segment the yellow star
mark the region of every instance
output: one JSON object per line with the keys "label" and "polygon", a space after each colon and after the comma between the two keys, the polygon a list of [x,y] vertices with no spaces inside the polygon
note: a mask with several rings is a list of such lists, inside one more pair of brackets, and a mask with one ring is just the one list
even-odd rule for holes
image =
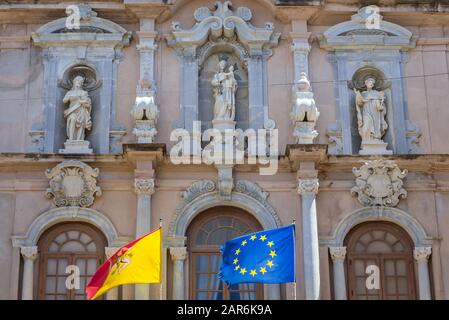
{"label": "yellow star", "polygon": [[260,270],[260,271],[263,275],[267,272],[265,267],[261,267]]}
{"label": "yellow star", "polygon": [[269,241],[267,244],[270,248],[274,245],[274,242],[273,241]]}
{"label": "yellow star", "polygon": [[274,264],[273,265],[273,261],[269,260],[268,259],[267,265],[271,268],[272,268]]}
{"label": "yellow star", "polygon": [[245,246],[247,243],[246,239],[245,241],[244,239],[241,244],[243,246]]}
{"label": "yellow star", "polygon": [[250,275],[254,277],[256,274],[257,276],[257,273],[255,269],[253,269],[250,271]]}
{"label": "yellow star", "polygon": [[238,255],[240,252],[240,248],[239,248],[235,251],[235,255]]}
{"label": "yellow star", "polygon": [[259,240],[264,241],[266,240],[266,235],[262,235],[262,237],[261,235]]}
{"label": "yellow star", "polygon": [[250,238],[251,241],[253,241],[258,237],[256,235],[252,235]]}
{"label": "yellow star", "polygon": [[276,252],[275,250],[274,250],[270,250],[269,256],[270,255],[273,259],[276,255],[277,257]]}
{"label": "yellow star", "polygon": [[234,259],[233,263],[235,266],[238,262],[238,259],[236,259],[238,258]]}
{"label": "yellow star", "polygon": [[241,268],[240,271],[240,272],[243,276],[247,271],[246,268]]}
{"label": "yellow star", "polygon": [[241,266],[237,265],[234,270],[237,271],[240,267]]}

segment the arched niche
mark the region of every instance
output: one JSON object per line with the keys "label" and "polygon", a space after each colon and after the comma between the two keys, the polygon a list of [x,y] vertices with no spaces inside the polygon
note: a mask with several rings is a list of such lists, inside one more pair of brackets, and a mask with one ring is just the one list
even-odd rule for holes
{"label": "arched niche", "polygon": [[87,138],[95,153],[114,153],[120,151],[119,140],[125,133],[124,127],[116,121],[116,83],[119,62],[122,57],[122,47],[129,45],[131,34],[122,27],[111,21],[97,17],[96,13],[87,5],[77,5],[80,15],[79,28],[68,28],[66,24],[68,18],[60,18],[41,26],[36,32],[32,33],[33,44],[42,49],[44,71],[43,84],[43,113],[41,121],[33,124],[30,134],[33,134],[33,151],[48,153],[54,153],[63,147],[63,143],[66,139],[63,110],[67,107],[61,102],[70,81],[70,75],[77,72],[89,73],[91,78],[94,73],[96,85],[90,88],[86,88],[92,100],[92,117],[93,121],[92,130]]}
{"label": "arched niche", "polygon": [[418,139],[421,134],[419,129],[409,120],[405,78],[405,65],[408,60],[407,51],[416,47],[416,37],[408,29],[393,23],[384,21],[382,16],[377,13],[378,25],[372,26],[371,21],[374,10],[370,7],[363,7],[347,21],[338,24],[326,30],[320,38],[320,47],[329,52],[328,58],[333,67],[334,81],[334,88],[336,95],[336,122],[329,127],[327,131],[329,138],[329,154],[355,154],[359,152],[357,141],[358,134],[352,125],[353,92],[348,86],[357,72],[364,69],[378,70],[384,78],[390,81],[389,89],[390,120],[389,124],[390,128],[387,138],[388,148],[395,154],[402,154],[419,153]]}
{"label": "arched niche", "polygon": [[[213,11],[208,7],[200,7],[194,13],[194,18],[197,23],[190,29],[183,29],[179,22],[173,21],[171,31],[166,37],[167,43],[177,51],[181,65],[181,116],[174,126],[178,128],[182,128],[192,131],[194,121],[200,120],[200,100],[202,96],[200,92],[200,75],[198,71],[203,69],[211,52],[218,53],[227,53],[232,52],[240,59],[242,64],[247,66],[248,88],[248,126],[255,129],[264,128],[275,128],[275,123],[268,116],[267,64],[267,60],[272,54],[271,49],[278,44],[280,33],[275,32],[273,24],[268,22],[261,28],[253,26],[250,22],[252,18],[252,11],[246,7],[233,8],[230,1],[216,2]],[[209,109],[214,109],[212,104]],[[240,110],[236,110],[237,115]]]}

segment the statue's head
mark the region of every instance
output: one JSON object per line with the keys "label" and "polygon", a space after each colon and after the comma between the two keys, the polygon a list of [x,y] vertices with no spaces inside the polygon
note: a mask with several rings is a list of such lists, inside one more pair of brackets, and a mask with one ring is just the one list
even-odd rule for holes
{"label": "statue's head", "polygon": [[84,78],[81,76],[76,76],[73,80],[73,87],[80,88],[81,88],[84,82]]}
{"label": "statue's head", "polygon": [[226,67],[227,63],[226,60],[220,60],[218,65],[220,70],[220,71],[224,71]]}
{"label": "statue's head", "polygon": [[298,87],[300,91],[305,92],[310,91],[310,83],[305,72],[301,72],[300,77],[300,78],[297,82]]}
{"label": "statue's head", "polygon": [[375,82],[376,84],[376,79],[373,77],[369,77],[365,79],[364,83],[367,88],[368,89],[370,89],[374,88]]}

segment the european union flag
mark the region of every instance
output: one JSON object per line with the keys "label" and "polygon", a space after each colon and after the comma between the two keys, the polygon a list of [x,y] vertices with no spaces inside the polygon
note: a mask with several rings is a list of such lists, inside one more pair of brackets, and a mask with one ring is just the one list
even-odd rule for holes
{"label": "european union flag", "polygon": [[288,226],[254,233],[239,237],[228,241],[220,248],[223,256],[222,263],[218,277],[227,283],[228,286],[240,283],[280,283],[295,282],[295,252],[294,248],[295,234],[295,228],[293,224]]}

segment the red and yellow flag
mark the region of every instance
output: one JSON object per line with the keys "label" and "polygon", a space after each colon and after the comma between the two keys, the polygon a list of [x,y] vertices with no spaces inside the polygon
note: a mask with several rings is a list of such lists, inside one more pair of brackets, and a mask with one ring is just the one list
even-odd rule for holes
{"label": "red and yellow flag", "polygon": [[110,289],[119,285],[134,283],[160,283],[161,279],[161,246],[162,230],[160,228],[152,232],[139,238],[117,250],[95,273],[86,288],[87,299],[95,299]]}

